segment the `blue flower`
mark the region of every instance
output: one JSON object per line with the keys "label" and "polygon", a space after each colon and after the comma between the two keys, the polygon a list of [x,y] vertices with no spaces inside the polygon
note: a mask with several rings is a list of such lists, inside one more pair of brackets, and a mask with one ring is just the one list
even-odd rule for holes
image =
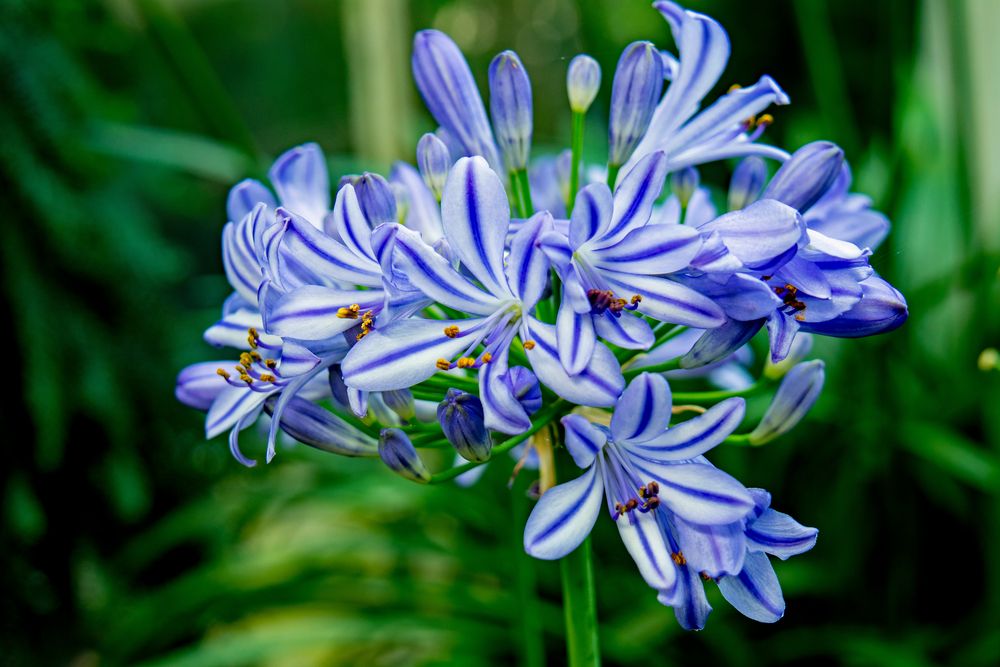
{"label": "blue flower", "polygon": [[539,380],[568,400],[584,405],[610,405],[625,385],[619,367],[611,352],[602,346],[587,369],[571,377],[559,364],[554,326],[540,322],[531,313],[548,284],[549,262],[537,246],[541,235],[552,227],[551,216],[543,212],[526,221],[514,236],[507,253],[506,240],[510,223],[510,208],[500,179],[482,157],[461,158],[450,172],[442,200],[443,232],[454,256],[474,282],[409,230],[396,225],[392,262],[416,289],[432,300],[470,317],[455,320],[401,319],[375,329],[353,348],[342,364],[345,382],[354,389],[373,391],[413,386],[440,371],[477,371],[488,428],[507,433],[520,433],[531,425],[527,413],[513,395],[506,377],[510,346],[518,336]]}

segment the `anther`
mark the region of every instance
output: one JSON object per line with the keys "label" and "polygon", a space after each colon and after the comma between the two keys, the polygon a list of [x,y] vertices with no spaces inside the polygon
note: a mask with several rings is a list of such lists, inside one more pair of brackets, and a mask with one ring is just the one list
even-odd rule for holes
{"label": "anther", "polygon": [[700,576],[704,582],[708,582],[713,581],[713,578],[704,571],[702,571],[701,573],[700,571]]}
{"label": "anther", "polygon": [[343,319],[357,319],[360,309],[359,304],[352,304],[351,306],[338,308],[337,317]]}
{"label": "anther", "polygon": [[216,372],[217,374],[227,380],[231,377],[229,373],[222,368],[218,368]]}
{"label": "anther", "polygon": [[259,379],[263,382],[275,382],[276,380],[275,376],[270,374],[262,374]]}
{"label": "anther", "polygon": [[443,358],[439,358],[436,363],[436,367],[441,370],[447,371],[451,368],[451,364],[448,360]]}
{"label": "anther", "polygon": [[659,489],[659,484],[655,481],[650,481],[646,486],[648,493],[652,496],[658,495]]}
{"label": "anther", "polygon": [[523,342],[523,346],[525,350],[532,350],[535,348],[536,344],[533,340],[528,340]]}
{"label": "anther", "polygon": [[471,368],[476,364],[475,358],[471,357],[460,357],[457,361],[457,366],[460,368]]}
{"label": "anther", "polygon": [[644,504],[644,508],[648,510],[652,510],[656,509],[659,505],[660,501],[659,497],[654,495],[646,499]]}
{"label": "anther", "polygon": [[251,357],[255,362],[260,362],[262,359],[261,355],[256,350],[253,350],[249,353]]}
{"label": "anther", "polygon": [[756,126],[759,127],[763,126],[765,127],[773,124],[774,120],[773,116],[769,114],[762,114],[756,121]]}
{"label": "anther", "polygon": [[272,359],[266,359],[264,362],[267,367],[271,369],[275,369],[277,365],[277,364],[276,360]]}
{"label": "anther", "polygon": [[455,325],[451,325],[444,328],[444,334],[448,337],[454,339],[459,335],[460,331],[459,327]]}
{"label": "anther", "polygon": [[681,566],[686,565],[686,559],[681,551],[671,553],[671,558],[676,565]]}
{"label": "anther", "polygon": [[488,352],[486,352],[482,355],[481,360],[483,364],[491,363],[492,359],[492,354]]}
{"label": "anther", "polygon": [[727,91],[727,93],[731,93],[736,91],[742,89],[742,86],[739,84],[734,84],[730,86],[730,87]]}
{"label": "anther", "polygon": [[630,498],[625,504],[625,511],[628,512],[634,510],[639,504],[637,498]]}
{"label": "anther", "polygon": [[639,304],[642,300],[642,299],[641,295],[636,294],[632,296],[631,300],[631,304],[635,305]]}
{"label": "anther", "polygon": [[239,357],[241,365],[248,369],[252,366],[253,361],[249,353],[243,352]]}
{"label": "anther", "polygon": [[256,349],[258,345],[259,339],[259,334],[253,326],[247,329],[248,335],[247,341],[251,349]]}

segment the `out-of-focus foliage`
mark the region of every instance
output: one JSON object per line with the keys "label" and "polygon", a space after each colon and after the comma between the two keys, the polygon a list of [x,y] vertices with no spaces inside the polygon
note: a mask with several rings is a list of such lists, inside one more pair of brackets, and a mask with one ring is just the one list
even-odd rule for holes
{"label": "out-of-focus foliage", "polygon": [[[175,371],[211,353],[197,338],[227,292],[218,253],[227,185],[261,171],[270,154],[315,138],[332,154],[333,173],[384,168],[392,158],[409,159],[418,134],[430,128],[408,74],[410,34],[430,25],[454,34],[483,82],[489,57],[506,47],[519,51],[536,87],[536,144],[557,151],[570,138],[563,85],[568,58],[586,50],[610,73],[621,47],[635,38],[670,45],[667,27],[641,0],[501,0],[291,2],[119,0],[100,2],[10,0],[0,4],[0,229],[7,343],[7,451],[2,478],[0,662],[13,665],[510,664],[542,643],[551,665],[563,660],[557,570],[519,553],[529,472],[506,490],[513,461],[497,461],[473,489],[417,487],[366,461],[349,461],[291,447],[272,466],[247,470],[232,462],[222,441],[203,442],[199,417],[173,402]],[[909,297],[911,321],[890,336],[843,345],[825,340],[816,353],[828,361],[827,389],[808,422],[765,449],[720,451],[721,464],[748,484],[770,488],[777,507],[820,529],[819,545],[809,556],[778,565],[789,613],[777,626],[754,625],[720,603],[705,632],[685,635],[643,585],[607,521],[595,533],[602,640],[607,664],[702,664],[995,665],[1000,658],[1000,404],[1000,371],[976,368],[982,349],[1000,346],[1000,144],[997,127],[1000,4],[988,0],[754,2],[703,0],[688,4],[721,20],[733,38],[732,82],[747,83],[766,71],[793,97],[768,133],[790,148],[820,136],[844,144],[862,190],[896,223],[875,264]],[[603,118],[590,115],[587,147],[601,159]]]}

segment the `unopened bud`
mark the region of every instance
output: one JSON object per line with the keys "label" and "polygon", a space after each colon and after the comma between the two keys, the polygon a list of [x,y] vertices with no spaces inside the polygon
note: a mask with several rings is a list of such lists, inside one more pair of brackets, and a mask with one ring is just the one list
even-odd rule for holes
{"label": "unopened bud", "polygon": [[439,405],[437,411],[438,419],[444,435],[460,455],[467,460],[476,462],[489,460],[492,447],[492,439],[485,425],[483,404],[477,396],[454,389],[449,389],[445,398]]}
{"label": "unopened bud", "polygon": [[499,146],[509,169],[514,170],[525,169],[528,161],[532,132],[532,97],[530,81],[523,65],[515,52],[507,50],[494,57],[489,69],[490,106],[494,129]]}
{"label": "unopened bud", "polygon": [[797,425],[816,401],[823,387],[825,376],[824,363],[818,359],[797,365],[784,378],[762,420],[749,436],[749,442],[754,445],[762,445],[789,431]]}
{"label": "unopened bud", "polygon": [[806,145],[798,150],[785,162],[772,179],[762,197],[777,200],[803,213],[809,209],[834,183],[841,172],[844,156],[843,150],[832,142],[818,141]]}
{"label": "unopened bud", "polygon": [[670,184],[673,194],[677,197],[681,204],[681,206],[686,208],[692,196],[697,189],[699,185],[700,180],[698,172],[694,167],[689,166],[671,174],[670,179]]}
{"label": "unopened bud", "polygon": [[742,160],[737,166],[730,181],[728,197],[728,207],[730,211],[739,210],[756,201],[760,195],[764,183],[767,177],[767,167],[763,160],[755,155]]}
{"label": "unopened bud", "polygon": [[609,165],[620,166],[626,162],[645,133],[660,97],[663,84],[662,59],[656,47],[651,42],[634,42],[625,48],[618,62],[613,82],[609,124]]}
{"label": "unopened bud", "polygon": [[413,420],[416,412],[415,401],[412,392],[408,389],[402,389],[386,391],[381,392],[381,396],[384,403],[403,420],[408,422]]}
{"label": "unopened bud", "polygon": [[426,483],[432,478],[430,474],[407,435],[399,429],[393,428],[388,428],[381,431],[378,446],[378,452],[383,461],[391,470],[408,479],[421,483]]}
{"label": "unopened bud", "polygon": [[425,133],[418,143],[416,155],[418,168],[424,181],[432,192],[437,200],[440,200],[451,162],[451,158],[447,147],[444,142],[433,133]]}
{"label": "unopened bud", "polygon": [[386,179],[377,174],[366,172],[353,183],[361,209],[372,228],[384,222],[397,222],[397,215],[396,198]]}
{"label": "unopened bud", "polygon": [[532,414],[542,407],[543,400],[538,379],[530,369],[522,366],[514,366],[508,370],[508,376],[513,394],[528,414]]}
{"label": "unopened bud", "polygon": [[567,76],[567,91],[571,110],[575,113],[585,113],[594,101],[599,90],[601,78],[601,70],[599,64],[590,56],[582,54],[573,58],[569,65]]}

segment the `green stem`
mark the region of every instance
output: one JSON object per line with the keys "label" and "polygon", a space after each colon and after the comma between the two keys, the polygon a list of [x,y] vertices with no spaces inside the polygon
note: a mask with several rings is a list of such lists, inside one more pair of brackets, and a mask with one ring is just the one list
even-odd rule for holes
{"label": "green stem", "polygon": [[521,638],[521,664],[525,667],[543,667],[545,663],[544,644],[541,627],[539,602],[536,591],[536,576],[534,560],[525,553],[523,543],[523,527],[529,515],[528,500],[524,483],[515,482],[512,492],[514,521],[511,522],[512,530],[512,543],[519,607],[516,614]]}
{"label": "green stem", "polygon": [[621,165],[609,165],[608,168],[607,183],[609,187],[613,192],[614,190],[615,184]]}
{"label": "green stem", "polygon": [[[535,420],[530,428],[523,433],[508,439],[500,444],[493,447],[491,458],[497,455],[508,451],[533,435],[546,426],[564,410],[569,403],[560,398],[538,412]],[[469,462],[438,473],[433,475],[429,483],[434,484],[448,481],[488,461],[482,462]]]}
{"label": "green stem", "polygon": [[741,390],[726,390],[699,392],[676,392],[672,394],[672,399],[674,403],[685,402],[714,402],[734,397],[744,397],[754,395],[761,392],[773,383],[763,379],[748,387]]}
{"label": "green stem", "polygon": [[576,194],[579,188],[580,172],[582,156],[584,133],[584,126],[585,114],[578,112],[572,112],[572,119],[571,167],[568,193],[566,205],[567,212],[567,216],[571,216]]}
{"label": "green stem", "polygon": [[560,564],[568,657],[569,667],[599,667],[600,660],[594,579],[590,538],[588,537],[577,549],[560,560]]}
{"label": "green stem", "polygon": [[521,169],[511,173],[513,185],[518,194],[519,210],[521,217],[526,218],[530,217],[533,213],[533,205],[531,195],[530,184],[528,174],[526,169]]}
{"label": "green stem", "polygon": [[680,356],[671,360],[658,364],[641,368],[624,370],[623,374],[628,381],[643,373],[660,373],[680,369]]}

